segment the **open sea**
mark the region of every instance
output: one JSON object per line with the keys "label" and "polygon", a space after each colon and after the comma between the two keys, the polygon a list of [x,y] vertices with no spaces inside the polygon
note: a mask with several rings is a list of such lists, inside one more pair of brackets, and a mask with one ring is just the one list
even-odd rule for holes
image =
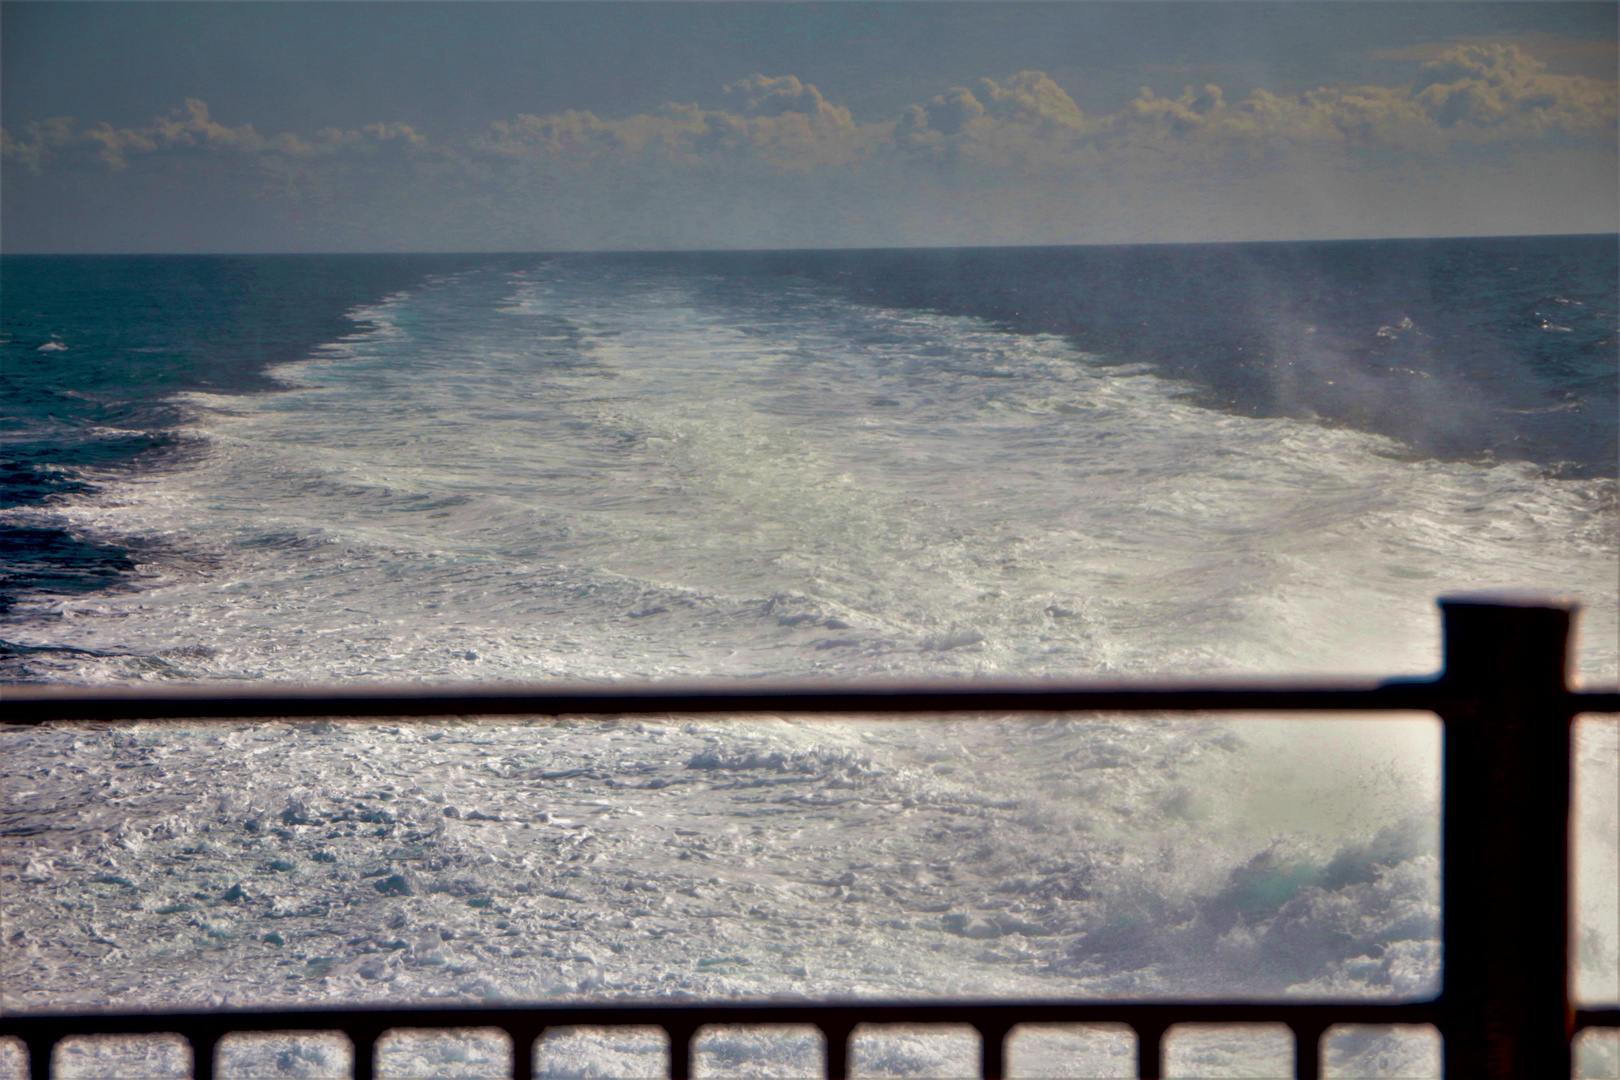
{"label": "open sea", "polygon": [[[1615,681],[1620,595],[1615,236],[1233,245],[732,253],[374,256],[3,257],[0,678],[13,683],[482,681],[1422,674],[1439,666],[1437,595],[1504,588],[1580,599],[1579,676]],[[471,997],[930,995],[947,961],[964,991],[1018,995],[1222,993],[1421,997],[1436,986],[1435,730],[1421,719],[1278,733],[1264,722],[996,721],[931,741],[884,726],[674,720],[665,725],[348,728],[241,723],[227,736],[160,725],[8,734],[6,865],[39,895],[9,890],[4,998],[16,1009],[86,994],[85,1004]],[[1614,725],[1587,724],[1584,739],[1583,994],[1616,995]],[[681,934],[731,904],[742,926],[701,956],[625,944],[664,922]],[[866,846],[804,826],[751,850],[745,842],[809,812],[875,833]],[[390,847],[344,828],[360,798],[392,800]],[[899,1049],[873,1075],[955,1075],[933,1051]],[[1430,1050],[1372,1042],[1344,1052],[1410,1069]],[[624,879],[664,898],[623,912]],[[373,889],[379,864],[413,886],[395,896]],[[785,885],[766,867],[772,850],[800,859]],[[290,868],[254,894],[268,848]],[[602,860],[562,831],[588,819]],[[354,925],[400,919],[366,948]],[[349,890],[369,907],[316,900],[320,890]],[[90,798],[124,824],[85,819]],[[1245,1049],[1207,1058],[1252,1069]]]}
{"label": "open sea", "polygon": [[1061,675],[1214,672],[1417,674],[1437,666],[1436,595],[1502,587],[1575,595],[1585,603],[1581,671],[1611,681],[1616,673],[1616,242],[1603,236],[1175,247],[547,256],[5,257],[4,262],[5,662],[9,680],[587,679],[648,676]]}

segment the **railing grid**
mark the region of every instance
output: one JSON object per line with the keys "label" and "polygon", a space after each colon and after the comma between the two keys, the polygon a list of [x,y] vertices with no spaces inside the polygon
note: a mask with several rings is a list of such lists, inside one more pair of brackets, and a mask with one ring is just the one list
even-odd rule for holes
{"label": "railing grid", "polygon": [[1296,1077],[1320,1077],[1322,1035],[1335,1024],[1431,1024],[1442,1034],[1447,1077],[1518,1078],[1569,1076],[1571,1039],[1583,1028],[1620,1026],[1620,1008],[1574,1009],[1568,991],[1570,727],[1577,713],[1620,713],[1620,691],[1573,691],[1566,678],[1571,606],[1442,600],[1446,666],[1433,681],[1400,680],[1363,688],[1249,686],[1135,687],[1018,686],[817,688],[774,691],[724,689],[236,695],[119,695],[52,689],[7,691],[7,721],[24,724],[77,720],[693,713],[912,713],[1053,711],[1433,712],[1445,723],[1443,859],[1443,991],[1432,1001],[1410,1003],[1142,1001],[594,1005],[17,1015],[0,1017],[0,1033],[27,1044],[33,1080],[48,1080],[55,1045],[73,1035],[178,1033],[190,1041],[197,1080],[214,1080],[216,1044],[230,1032],[342,1031],[355,1045],[355,1080],[373,1080],[375,1042],[388,1029],[496,1027],[513,1039],[513,1080],[531,1080],[534,1046],[547,1027],[653,1025],[670,1036],[672,1080],[690,1080],[695,1033],[710,1024],[811,1024],[823,1031],[827,1080],[846,1080],[851,1035],[861,1023],[969,1024],[981,1034],[980,1076],[990,1080],[1005,1076],[1005,1037],[1019,1023],[1111,1023],[1128,1025],[1137,1035],[1139,1078],[1162,1077],[1164,1035],[1173,1025],[1187,1023],[1283,1023],[1294,1035]]}

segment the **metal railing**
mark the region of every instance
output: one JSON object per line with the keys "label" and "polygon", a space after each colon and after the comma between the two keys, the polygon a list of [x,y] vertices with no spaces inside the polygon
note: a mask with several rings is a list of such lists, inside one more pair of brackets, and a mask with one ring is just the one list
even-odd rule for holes
{"label": "metal railing", "polygon": [[1004,1076],[1006,1034],[1020,1023],[1119,1023],[1136,1031],[1139,1078],[1162,1077],[1164,1033],[1174,1024],[1282,1022],[1294,1032],[1296,1077],[1320,1077],[1322,1034],[1335,1024],[1432,1024],[1442,1035],[1445,1075],[1456,1078],[1539,1078],[1569,1076],[1572,1038],[1584,1027],[1620,1026],[1620,1008],[1574,1009],[1570,1002],[1568,959],[1572,722],[1577,713],[1620,713],[1620,691],[1573,691],[1566,678],[1571,606],[1442,599],[1445,669],[1433,680],[1394,680],[1370,687],[1276,686],[1075,686],[1058,684],[761,689],[663,688],[519,692],[470,690],[421,693],[211,694],[120,694],[49,688],[14,688],[6,691],[6,721],[25,724],[70,720],[728,713],[880,714],[1033,711],[1433,712],[1444,724],[1442,991],[1424,1002],[992,1001],[937,1003],[782,1003],[345,1008],[195,1012],[29,1014],[0,1017],[0,1033],[27,1044],[33,1080],[48,1080],[55,1044],[72,1035],[178,1033],[191,1042],[197,1080],[213,1080],[216,1043],[229,1032],[342,1030],[355,1045],[355,1080],[372,1080],[376,1040],[389,1029],[495,1027],[513,1039],[513,1080],[531,1080],[534,1044],[548,1026],[656,1025],[670,1035],[672,1080],[689,1080],[695,1033],[709,1024],[810,1024],[825,1034],[827,1080],[848,1076],[850,1034],[861,1023],[969,1024],[981,1033],[981,1075],[988,1080]]}

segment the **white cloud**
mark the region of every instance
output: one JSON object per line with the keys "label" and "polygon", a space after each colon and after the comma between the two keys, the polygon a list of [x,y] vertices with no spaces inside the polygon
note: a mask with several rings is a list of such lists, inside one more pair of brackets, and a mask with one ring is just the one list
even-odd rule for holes
{"label": "white cloud", "polygon": [[1616,85],[1584,76],[1554,74],[1514,45],[1457,46],[1424,65],[1422,78],[1411,87],[1370,86],[1320,89],[1297,95],[1279,95],[1260,89],[1233,103],[1218,84],[1186,88],[1174,98],[1147,89],[1117,112],[1087,119],[1063,90],[1041,72],[1024,72],[999,85],[986,78],[981,96],[959,87],[909,110],[894,133],[897,147],[942,163],[1083,168],[1144,149],[1203,162],[1222,155],[1282,151],[1305,145],[1437,153],[1469,144],[1560,135],[1613,139],[1616,123]]}
{"label": "white cloud", "polygon": [[[1214,83],[1167,98],[1147,88],[1117,112],[1087,118],[1057,82],[1038,70],[946,90],[926,104],[909,107],[896,122],[858,124],[848,111],[796,77],[753,75],[724,88],[732,109],[706,110],[694,104],[669,103],[655,112],[614,119],[583,111],[518,116],[453,144],[430,148],[441,156],[552,163],[576,168],[757,162],[783,173],[854,166],[884,154],[954,166],[1042,170],[1084,167],[1139,148],[1198,158],[1315,143],[1429,153],[1460,145],[1557,135],[1613,139],[1616,125],[1616,85],[1584,76],[1555,74],[1515,45],[1457,45],[1424,64],[1421,77],[1410,87],[1367,86],[1278,95],[1260,88],[1235,103]],[[260,136],[249,123],[234,128],[213,120],[205,103],[189,98],[182,109],[145,127],[82,126],[63,116],[28,126],[20,138],[4,134],[4,156],[30,169],[92,161],[120,170],[136,158],[205,152],[299,159],[390,149],[402,157],[429,151],[427,140],[406,124],[371,124],[356,130],[326,129],[307,139],[291,134]]]}
{"label": "white cloud", "polygon": [[1069,95],[1043,72],[1025,70],[1000,83],[988,78],[980,80],[980,94],[958,86],[935,98],[928,105],[911,107],[896,127],[894,138],[897,149],[940,163],[970,163],[993,167],[1016,166],[1030,168],[1056,164],[1081,147],[1084,137],[1095,130]]}
{"label": "white cloud", "polygon": [[1524,135],[1555,131],[1571,134],[1585,134],[1613,130],[1616,120],[1616,84],[1578,75],[1559,75],[1548,72],[1545,64],[1512,45],[1454,47],[1424,65],[1425,76],[1415,89],[1415,97],[1431,120],[1444,129]]}
{"label": "white cloud", "polygon": [[[389,228],[409,218],[420,230],[411,244],[477,246],[692,246],[759,243],[1066,242],[1103,235],[1227,237],[1220,221],[1239,222],[1246,233],[1264,232],[1285,203],[1298,206],[1299,230],[1332,216],[1314,192],[1344,188],[1334,205],[1360,201],[1353,228],[1373,231],[1388,199],[1434,207],[1415,177],[1486,191],[1499,209],[1551,151],[1597,162],[1614,158],[1617,107],[1615,83],[1552,72],[1517,46],[1486,42],[1433,53],[1410,85],[1323,88],[1293,95],[1258,89],[1235,101],[1215,83],[1168,96],[1147,89],[1115,111],[1086,115],[1054,79],[1036,70],[948,89],[892,120],[864,123],[795,76],[752,75],[724,88],[722,108],[679,103],[620,118],[578,110],[512,117],[465,136],[431,140],[398,122],[273,136],[216,121],[200,100],[140,128],[53,118],[0,138],[6,164],[32,174],[68,170],[79,176],[184,174],[199,159],[212,163],[193,182],[299,206],[348,228]],[[1585,164],[1587,203],[1613,168]],[[1477,152],[1486,146],[1496,155],[1487,170]]]}
{"label": "white cloud", "polygon": [[21,141],[1,131],[5,156],[36,172],[49,164],[81,164],[90,160],[117,171],[129,167],[132,159],[157,155],[182,156],[201,152],[303,158],[349,150],[388,146],[413,149],[423,147],[427,141],[408,125],[395,123],[368,124],[357,130],[324,129],[308,141],[287,133],[269,137],[258,134],[250,123],[233,128],[214,121],[205,102],[187,98],[183,108],[142,128],[116,128],[104,122],[80,128],[72,117],[58,117],[27,126]]}
{"label": "white cloud", "polygon": [[1234,146],[1264,142],[1333,143],[1382,149],[1442,151],[1448,147],[1509,139],[1534,139],[1553,134],[1613,138],[1616,122],[1616,85],[1577,75],[1555,75],[1514,45],[1462,45],[1423,65],[1423,75],[1413,87],[1364,86],[1345,89],[1320,89],[1292,97],[1258,90],[1236,104],[1227,103],[1219,86],[1185,90],[1178,99],[1166,99],[1146,90],[1124,110],[1110,118],[1110,133],[1126,138],[1172,138],[1221,142]]}
{"label": "white cloud", "polygon": [[691,104],[667,104],[655,113],[605,120],[590,112],[572,111],[544,116],[521,115],[511,122],[498,122],[468,142],[471,152],[514,161],[547,161],[571,166],[649,163],[699,165],[711,160],[735,162],[753,159],[781,172],[799,172],[854,163],[874,152],[885,141],[890,125],[856,126],[848,109],[828,103],[816,88],[792,76],[776,78],[755,75],[726,87],[727,96],[735,95],[742,111],[706,110]]}

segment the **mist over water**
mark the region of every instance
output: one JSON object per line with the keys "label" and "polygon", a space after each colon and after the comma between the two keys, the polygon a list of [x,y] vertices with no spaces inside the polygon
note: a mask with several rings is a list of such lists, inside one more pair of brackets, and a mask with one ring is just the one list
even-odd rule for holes
{"label": "mist over water", "polygon": [[[1612,683],[1616,673],[1613,307],[1584,239],[1536,245],[1258,252],[1222,285],[1215,254],[1166,250],[487,258],[428,268],[348,309],[348,326],[259,368],[268,391],[195,378],[146,402],[128,391],[128,427],[19,408],[12,427],[29,449],[10,508],[7,677],[50,682],[1074,677],[1172,674],[1421,675],[1439,666],[1436,595],[1501,587],[1579,597],[1581,676]],[[1203,994],[1423,997],[1437,986],[1436,726],[1421,717],[1364,722],[1108,717],[881,723],[683,718],[623,723],[61,728],[8,734],[6,871],[39,888],[5,901],[24,936],[5,972],[7,1001],[33,1008],[75,986],[114,1002],[938,994],[941,964],[958,974],[952,992],[1032,996]],[[1582,733],[1589,854],[1583,863],[1582,994],[1613,997],[1617,943],[1612,891],[1613,724]],[[7,352],[56,365],[41,394],[68,394],[78,347],[71,325],[31,326],[8,309]],[[115,458],[120,438],[183,449]]]}
{"label": "mist over water", "polygon": [[1610,236],[1022,249],[966,249],[900,252],[741,254],[724,258],[752,274],[814,280],[856,301],[974,316],[1019,333],[1058,333],[1104,362],[1138,361],[1187,382],[1203,405],[1246,414],[1319,420],[1393,436],[1415,454],[1452,458],[1531,460],[1569,475],[1615,476],[1616,458],[1614,290],[1617,256]]}

